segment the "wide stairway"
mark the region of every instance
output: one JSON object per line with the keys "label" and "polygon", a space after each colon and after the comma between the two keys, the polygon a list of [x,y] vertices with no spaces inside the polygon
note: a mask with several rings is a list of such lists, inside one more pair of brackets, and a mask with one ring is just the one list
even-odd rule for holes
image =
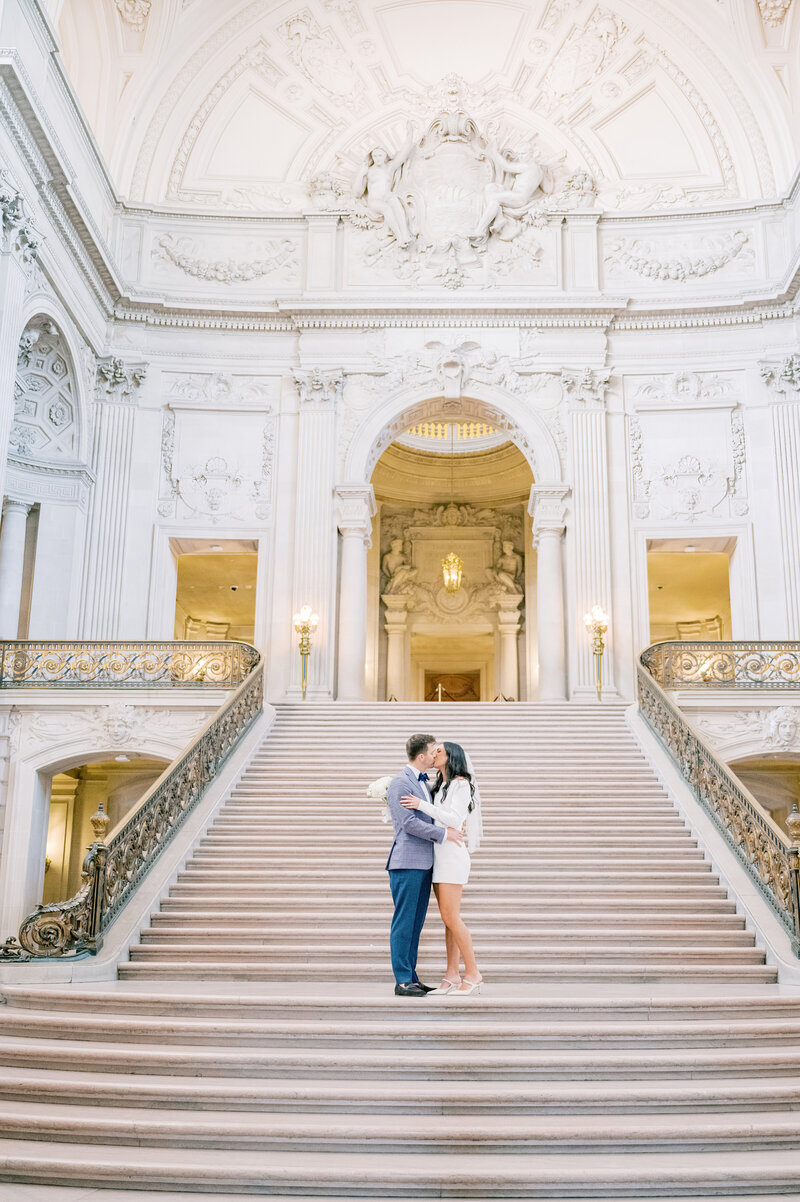
{"label": "wide stairway", "polygon": [[[0,1199],[14,1202],[14,1182],[267,1197],[366,1198],[772,1198],[800,1193],[800,993],[783,987],[627,730],[622,706],[393,705],[280,706],[275,727],[111,985],[54,987],[8,986],[0,1026]],[[384,866],[392,834],[364,792],[369,781],[402,766],[404,738],[417,729],[466,744],[482,787],[486,834],[463,899],[486,984],[479,997],[394,998],[388,960],[389,892]],[[421,979],[437,984],[443,964],[442,930],[432,901],[422,945]]]}

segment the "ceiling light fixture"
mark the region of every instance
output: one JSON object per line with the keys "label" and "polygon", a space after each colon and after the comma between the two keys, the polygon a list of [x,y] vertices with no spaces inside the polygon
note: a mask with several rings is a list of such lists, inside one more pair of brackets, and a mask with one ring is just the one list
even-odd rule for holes
{"label": "ceiling light fixture", "polygon": [[[453,594],[458,592],[461,586],[463,567],[463,562],[455,551],[451,551],[441,562],[445,590],[449,593]],[[450,506],[454,504],[454,425],[451,421],[450,426]]]}

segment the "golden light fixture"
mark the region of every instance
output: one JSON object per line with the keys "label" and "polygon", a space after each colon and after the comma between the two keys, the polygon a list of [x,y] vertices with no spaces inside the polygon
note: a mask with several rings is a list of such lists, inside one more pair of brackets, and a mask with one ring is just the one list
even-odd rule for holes
{"label": "golden light fixture", "polygon": [[[451,551],[442,561],[443,578],[445,590],[449,593],[453,594],[458,592],[461,586],[463,567],[463,562],[455,551]],[[453,478],[454,432],[454,426],[451,421],[450,426],[450,504],[453,504],[454,483]]]}
{"label": "golden light fixture", "polygon": [[310,606],[304,605],[299,612],[295,613],[293,620],[295,632],[299,635],[299,649],[301,657],[301,676],[302,700],[306,700],[308,673],[308,659],[311,648],[311,636],[319,624],[319,616],[311,610]]}
{"label": "golden light fixture", "polygon": [[595,681],[597,701],[601,701],[602,681],[601,671],[602,665],[602,657],[604,650],[604,635],[608,629],[609,617],[599,604],[595,604],[590,611],[584,615],[584,624],[592,637],[591,647],[594,658],[595,670]]}
{"label": "golden light fixture", "polygon": [[453,550],[442,561],[442,566],[444,582],[444,586],[447,592],[452,593],[457,593],[461,586],[463,567],[463,562]]}

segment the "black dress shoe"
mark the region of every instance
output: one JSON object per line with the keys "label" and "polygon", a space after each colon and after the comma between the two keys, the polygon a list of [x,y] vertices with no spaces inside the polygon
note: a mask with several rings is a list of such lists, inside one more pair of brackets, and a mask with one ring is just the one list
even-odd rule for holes
{"label": "black dress shoe", "polygon": [[414,983],[416,983],[422,990],[424,990],[427,995],[427,993],[434,992],[436,987],[428,986],[418,981]]}
{"label": "black dress shoe", "polygon": [[426,988],[416,983],[411,982],[409,983],[398,983],[395,987],[395,995],[403,997],[424,997],[428,994]]}

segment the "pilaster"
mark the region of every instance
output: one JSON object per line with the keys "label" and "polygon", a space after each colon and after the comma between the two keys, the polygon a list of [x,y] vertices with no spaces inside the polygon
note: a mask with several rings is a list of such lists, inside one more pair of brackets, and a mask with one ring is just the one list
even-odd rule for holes
{"label": "pilaster", "polygon": [[[606,396],[610,373],[587,368],[576,371],[561,371],[563,393],[570,410],[572,434],[573,522],[570,544],[575,585],[574,612],[570,616],[571,644],[575,646],[573,689],[575,696],[595,696],[593,659],[582,617],[594,604],[600,604],[609,614],[612,596]],[[611,654],[605,658],[608,693],[615,692]],[[613,639],[613,615],[610,634]]]}
{"label": "pilaster", "polygon": [[[296,612],[306,603],[319,614],[320,622],[314,637],[308,672],[308,698],[323,700],[333,698],[334,664],[336,535],[333,508],[335,472],[335,434],[336,412],[343,390],[344,376],[341,370],[314,370],[294,372],[299,399],[297,503],[296,507],[293,603]],[[289,696],[300,696],[301,686],[299,656],[293,659]]]}
{"label": "pilaster", "polygon": [[776,473],[779,501],[780,529],[787,622],[786,638],[800,639],[800,468],[800,354],[794,354],[777,363],[760,363],[762,377],[767,385],[772,403],[772,422]]}
{"label": "pilaster", "polygon": [[28,274],[38,255],[38,236],[33,227],[23,198],[0,174],[0,498],[4,494],[8,443],[14,412],[14,392],[18,352],[22,329],[22,315]]}
{"label": "pilaster", "polygon": [[136,402],[136,394],[146,375],[146,364],[123,361],[115,356],[97,359],[93,423],[91,466],[96,478],[90,501],[82,596],[80,611],[80,637],[94,639],[115,639],[121,637],[120,620]]}

